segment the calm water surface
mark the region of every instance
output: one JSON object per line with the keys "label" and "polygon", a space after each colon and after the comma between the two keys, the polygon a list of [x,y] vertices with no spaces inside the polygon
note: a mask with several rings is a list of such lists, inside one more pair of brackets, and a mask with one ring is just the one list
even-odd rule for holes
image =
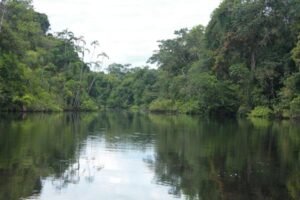
{"label": "calm water surface", "polygon": [[300,125],[292,122],[272,122],[260,120],[215,120],[186,116],[176,116],[137,114],[122,112],[108,112],[96,114],[50,114],[0,115],[0,200],[35,199],[48,200],[98,200],[102,199],[106,200],[205,199],[209,200],[220,199],[276,199],[280,200],[289,199],[300,199]]}

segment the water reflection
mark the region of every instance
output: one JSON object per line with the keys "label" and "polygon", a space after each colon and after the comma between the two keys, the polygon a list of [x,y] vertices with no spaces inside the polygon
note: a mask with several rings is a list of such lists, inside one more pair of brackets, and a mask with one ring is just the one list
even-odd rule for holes
{"label": "water reflection", "polygon": [[0,117],[0,199],[111,199],[265,199],[298,199],[300,195],[300,127],[297,123],[283,122],[274,122],[258,120],[211,120],[185,116],[172,116],[137,114],[122,112],[109,112],[96,114],[59,114],[43,115],[39,114],[29,115],[7,115]]}

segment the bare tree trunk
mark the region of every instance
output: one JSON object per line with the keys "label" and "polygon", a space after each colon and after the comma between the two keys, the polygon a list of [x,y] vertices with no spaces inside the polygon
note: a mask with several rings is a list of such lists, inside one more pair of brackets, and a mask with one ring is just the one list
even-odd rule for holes
{"label": "bare tree trunk", "polygon": [[80,85],[78,89],[77,90],[76,95],[74,101],[74,105],[75,107],[79,107],[80,101],[80,91],[82,86],[82,82],[84,70],[84,64],[83,62],[81,69],[80,75],[80,79],[79,83]]}
{"label": "bare tree trunk", "polygon": [[6,0],[3,0],[0,2],[1,12],[0,27],[0,34],[2,32],[2,28],[5,14],[6,10],[5,4],[6,2]]}
{"label": "bare tree trunk", "polygon": [[256,52],[252,51],[251,56],[251,70],[253,73],[256,69],[256,60],[255,53]]}
{"label": "bare tree trunk", "polygon": [[90,94],[90,92],[96,80],[96,77],[94,77],[88,89],[88,94]]}

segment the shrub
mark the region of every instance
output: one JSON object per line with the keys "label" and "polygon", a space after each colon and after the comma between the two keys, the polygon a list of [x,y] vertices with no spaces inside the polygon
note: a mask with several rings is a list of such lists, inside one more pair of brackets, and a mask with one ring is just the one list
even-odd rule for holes
{"label": "shrub", "polygon": [[180,113],[187,114],[195,114],[199,113],[199,102],[194,100],[188,100],[190,101],[182,102],[176,102],[176,106],[178,109]]}
{"label": "shrub", "polygon": [[158,100],[154,100],[149,106],[149,111],[154,112],[177,112],[177,109],[172,100],[164,99],[156,99]]}
{"label": "shrub", "polygon": [[270,118],[274,115],[273,111],[269,108],[264,106],[257,106],[259,107],[255,107],[252,111],[251,110],[250,117],[261,118]]}
{"label": "shrub", "polygon": [[136,105],[134,105],[130,107],[130,111],[135,112],[136,112],[140,111],[140,107]]}
{"label": "shrub", "polygon": [[291,101],[290,106],[290,114],[292,118],[300,118],[300,96],[299,96],[295,98]]}
{"label": "shrub", "polygon": [[81,108],[82,110],[87,111],[94,111],[99,109],[95,102],[90,99],[83,101]]}

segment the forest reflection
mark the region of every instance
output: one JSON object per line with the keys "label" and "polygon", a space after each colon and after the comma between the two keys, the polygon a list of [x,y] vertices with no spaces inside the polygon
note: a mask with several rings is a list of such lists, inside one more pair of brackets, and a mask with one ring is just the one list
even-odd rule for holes
{"label": "forest reflection", "polygon": [[[297,123],[256,120],[228,120],[204,119],[199,117],[143,114],[124,112],[104,112],[102,113],[72,114],[45,114],[1,115],[0,124],[0,199],[41,198],[44,192],[43,188],[49,185],[59,191],[63,191],[71,185],[79,185],[83,182],[96,185],[100,174],[111,176],[110,167],[114,167],[111,159],[119,159],[123,162],[130,160],[129,165],[119,166],[123,173],[132,176],[131,170],[146,167],[142,174],[148,169],[152,174],[152,187],[168,187],[169,198],[196,199],[297,199],[300,195],[300,127]],[[135,165],[132,159],[140,160],[143,165]],[[137,185],[143,180],[135,179]],[[95,199],[99,198],[99,194],[95,195]]]}

